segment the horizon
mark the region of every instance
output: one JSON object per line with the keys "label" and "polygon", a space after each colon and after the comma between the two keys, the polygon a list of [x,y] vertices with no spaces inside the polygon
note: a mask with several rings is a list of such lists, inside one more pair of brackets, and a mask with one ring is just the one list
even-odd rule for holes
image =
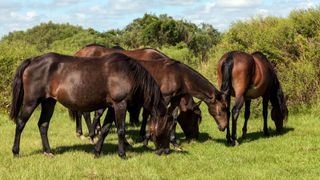
{"label": "horizon", "polygon": [[186,0],[182,1],[176,0],[164,0],[160,1],[154,0],[147,1],[141,0],[120,0],[116,2],[95,0],[88,2],[84,0],[32,0],[28,3],[15,1],[8,1],[0,2],[0,21],[2,25],[0,28],[0,36],[1,38],[11,32],[20,30],[24,31],[42,23],[46,23],[50,21],[54,23],[68,23],[72,25],[80,26],[85,29],[90,28],[100,32],[105,32],[114,29],[122,29],[129,24],[135,19],[143,17],[146,13],[155,15],[166,14],[177,20],[184,20],[198,25],[202,23],[210,24],[220,32],[227,30],[233,22],[248,20],[254,17],[260,16],[264,17],[268,16],[287,17],[292,10],[297,10],[318,7],[320,4],[318,0],[270,0],[272,1],[262,0],[253,1],[251,0],[230,0],[227,2],[222,0],[208,1],[202,0],[198,1],[194,0]]}

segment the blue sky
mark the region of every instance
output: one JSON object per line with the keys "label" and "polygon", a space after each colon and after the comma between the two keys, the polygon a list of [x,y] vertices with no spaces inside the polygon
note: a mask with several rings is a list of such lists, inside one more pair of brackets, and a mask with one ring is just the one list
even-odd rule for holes
{"label": "blue sky", "polygon": [[245,20],[257,15],[264,16],[270,15],[286,17],[292,9],[304,9],[320,5],[320,0],[210,0],[120,0],[106,1],[94,0],[24,0],[19,1],[15,0],[0,0],[0,37],[12,31],[19,30],[25,30],[34,26],[42,22],[52,21],[58,23],[68,23],[81,26],[85,28],[92,28],[101,32],[106,31],[111,29],[122,28],[129,24],[133,19],[142,17],[144,13],[152,13],[157,15],[165,13],[177,19],[183,19],[198,24],[203,22],[212,24],[216,28],[221,31],[227,29],[232,22],[238,20]]}

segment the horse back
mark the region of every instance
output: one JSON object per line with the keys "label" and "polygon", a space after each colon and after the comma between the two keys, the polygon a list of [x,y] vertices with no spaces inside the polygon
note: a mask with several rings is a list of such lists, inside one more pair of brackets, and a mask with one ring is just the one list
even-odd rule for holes
{"label": "horse back", "polygon": [[144,49],[128,50],[122,52],[127,55],[129,55],[128,56],[138,60],[149,61],[157,60],[159,59],[168,58],[168,57],[159,51],[156,50],[151,48],[142,48]]}

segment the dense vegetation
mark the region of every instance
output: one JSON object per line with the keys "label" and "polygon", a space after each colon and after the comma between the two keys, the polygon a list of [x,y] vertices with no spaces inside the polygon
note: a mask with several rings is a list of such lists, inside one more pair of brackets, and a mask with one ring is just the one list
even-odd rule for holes
{"label": "dense vegetation", "polygon": [[256,17],[246,21],[240,21],[233,23],[229,29],[220,34],[211,24],[203,24],[199,26],[183,20],[176,20],[166,14],[158,16],[146,14],[141,18],[136,19],[123,29],[104,32],[98,32],[93,29],[85,29],[81,27],[68,24],[43,23],[25,31],[12,32],[2,38],[0,42],[0,109],[8,109],[10,102],[10,86],[15,69],[23,59],[51,51],[67,54],[72,54],[87,44],[98,43],[111,47],[116,44],[128,49],[143,47],[151,47],[159,49],[170,56],[198,69],[216,85],[216,63],[225,52],[232,50],[242,50],[247,52],[262,51],[274,63],[285,91],[290,96],[289,103],[296,106],[307,105],[317,102],[320,83],[319,77],[320,69],[320,7],[305,10],[296,10],[291,12],[287,18],[271,17]]}

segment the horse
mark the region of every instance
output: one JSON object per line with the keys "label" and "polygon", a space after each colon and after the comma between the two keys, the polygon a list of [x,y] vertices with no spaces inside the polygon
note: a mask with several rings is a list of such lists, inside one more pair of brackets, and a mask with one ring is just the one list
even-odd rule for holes
{"label": "horse", "polygon": [[263,114],[264,123],[263,130],[265,135],[269,137],[268,125],[267,127],[268,102],[270,101],[272,106],[271,117],[275,124],[277,132],[281,132],[283,128],[283,122],[287,120],[288,112],[286,101],[287,101],[282,89],[274,67],[264,54],[260,52],[255,52],[250,55],[244,52],[238,51],[232,51],[223,55],[219,62],[217,67],[218,77],[218,83],[220,87],[220,91],[226,95],[228,110],[229,113],[231,96],[235,96],[235,104],[232,109],[232,135],[231,137],[229,127],[227,127],[227,133],[226,137],[228,142],[234,145],[238,145],[236,134],[236,125],[241,107],[245,104],[245,111],[244,116],[245,122],[242,131],[243,135],[241,136],[245,137],[247,132],[247,124],[250,114],[250,106],[251,100],[262,96]]}
{"label": "horse", "polygon": [[[82,58],[63,55],[55,53],[50,53],[27,59],[23,61],[16,71],[13,82],[12,95],[12,103],[10,113],[10,117],[16,124],[16,131],[12,151],[14,156],[19,155],[20,138],[25,125],[36,107],[41,104],[41,113],[38,125],[41,136],[44,155],[53,156],[48,140],[47,133],[50,121],[57,101],[69,109],[76,111],[87,112],[111,106],[114,111],[118,137],[118,155],[122,158],[126,158],[125,147],[125,118],[127,106],[131,103],[136,102],[142,103],[145,108],[149,109],[152,113],[156,123],[163,127],[168,122],[166,116],[166,106],[158,85],[149,73],[140,64],[128,57],[122,54],[114,54],[107,57],[93,58]],[[156,147],[159,151],[169,148],[169,137],[162,136],[169,130],[164,128],[159,132],[155,133]],[[106,121],[103,125],[99,139],[94,149],[95,156],[99,158],[102,148],[103,142],[111,126],[110,122]],[[168,141],[167,144],[162,143]]]}
{"label": "horse", "polygon": [[[169,57],[159,51],[155,49],[149,48],[145,48],[133,50],[125,50],[119,46],[110,48],[106,48],[105,46],[96,44],[89,44],[75,53],[75,56],[84,57],[89,57],[102,56],[109,55],[113,53],[122,53],[139,61],[153,61],[164,58],[169,59]],[[189,129],[184,132],[187,138],[188,139],[197,138],[199,133],[199,124],[201,121],[201,111],[198,105],[195,103],[190,95],[186,94],[185,96],[181,98],[181,101],[179,105],[180,113],[178,116],[180,126],[184,129]],[[140,111],[140,107],[135,106],[128,109],[130,116],[130,124],[137,124],[139,116]],[[143,113],[143,121],[142,126],[140,132],[140,137],[145,137],[145,128],[148,116],[148,113]],[[100,110],[95,112],[94,123],[94,127],[97,125],[104,110]],[[190,124],[194,126],[186,127]]]}
{"label": "horse", "polygon": [[190,96],[185,96],[183,97],[182,97],[179,105],[180,113],[177,117],[177,121],[179,124],[185,135],[187,140],[195,139],[199,139],[199,124],[200,124],[202,120],[202,116],[201,111],[199,107],[202,101],[197,102],[199,103],[193,103],[191,106],[187,103],[193,102],[186,98],[193,98]]}

